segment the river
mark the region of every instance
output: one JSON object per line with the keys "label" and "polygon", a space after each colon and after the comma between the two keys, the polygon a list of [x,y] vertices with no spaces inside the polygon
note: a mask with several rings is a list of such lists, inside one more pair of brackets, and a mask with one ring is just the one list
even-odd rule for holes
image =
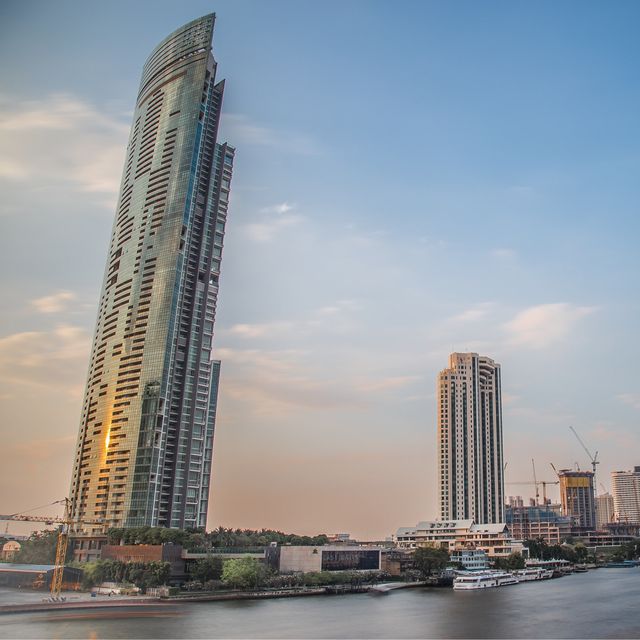
{"label": "river", "polygon": [[640,638],[640,568],[627,569],[602,569],[541,582],[532,582],[475,592],[467,592],[430,588],[398,590],[379,597],[367,594],[305,597],[256,601],[189,603],[182,605],[180,612],[169,617],[87,620],[40,619],[34,614],[13,614],[0,617],[0,638],[89,638],[94,639],[117,638],[391,638]]}

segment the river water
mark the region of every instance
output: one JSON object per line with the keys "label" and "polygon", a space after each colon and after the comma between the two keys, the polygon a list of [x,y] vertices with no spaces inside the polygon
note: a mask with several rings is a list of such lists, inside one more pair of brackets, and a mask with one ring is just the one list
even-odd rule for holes
{"label": "river water", "polygon": [[184,604],[179,611],[168,617],[86,620],[41,619],[35,614],[17,614],[0,617],[0,638],[89,638],[93,639],[116,638],[452,638],[640,638],[640,568],[627,569],[602,569],[541,582],[531,582],[484,591],[466,592],[432,588],[399,590],[378,597],[367,594],[306,597],[268,600],[195,603]]}

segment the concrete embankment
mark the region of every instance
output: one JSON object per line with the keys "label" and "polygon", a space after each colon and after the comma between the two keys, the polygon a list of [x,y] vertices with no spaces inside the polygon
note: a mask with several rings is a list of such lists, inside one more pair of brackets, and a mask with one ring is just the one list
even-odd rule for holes
{"label": "concrete embankment", "polygon": [[151,611],[159,610],[163,607],[188,602],[203,602],[284,598],[329,595],[344,595],[358,593],[384,594],[394,590],[429,586],[429,582],[392,582],[375,585],[336,585],[300,588],[228,592],[218,593],[198,593],[182,594],[165,598],[138,597],[134,598],[93,599],[60,601],[47,601],[0,605],[0,615],[7,614],[67,611],[81,611],[98,613],[105,610],[114,613],[120,610],[125,613],[144,610]]}
{"label": "concrete embankment", "polygon": [[27,613],[59,611],[63,611],[84,610],[88,611],[95,610],[112,610],[157,607],[164,607],[168,602],[155,598],[141,598],[139,599],[111,599],[107,601],[103,600],[63,601],[48,601],[0,605],[0,614]]}

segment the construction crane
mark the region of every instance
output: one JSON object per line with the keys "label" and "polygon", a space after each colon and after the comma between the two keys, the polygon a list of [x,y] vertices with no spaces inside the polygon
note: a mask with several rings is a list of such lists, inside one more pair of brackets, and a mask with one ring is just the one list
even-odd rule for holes
{"label": "construction crane", "polygon": [[599,451],[596,451],[595,455],[592,455],[576,431],[571,425],[569,428],[575,436],[578,441],[589,458],[592,465],[593,472],[593,476],[594,498],[597,494],[597,488],[596,477],[597,465],[601,462],[597,460]]}
{"label": "construction crane", "polygon": [[539,495],[538,491],[537,486],[542,485],[543,491],[543,505],[547,505],[547,485],[558,485],[560,481],[546,481],[542,480],[535,483],[532,481],[508,482],[504,484],[509,485],[528,485],[530,486],[536,484],[536,496]]}
{"label": "construction crane", "polygon": [[535,462],[533,458],[532,459],[532,464],[533,474],[535,489],[535,503],[537,507],[539,504],[539,497],[538,482],[536,477]]}
{"label": "construction crane", "polygon": [[[61,590],[66,556],[68,546],[70,525],[75,524],[102,525],[106,524],[104,520],[84,520],[72,519],[70,515],[70,501],[67,497],[44,506],[50,506],[58,504],[64,504],[64,516],[42,516],[24,515],[28,512],[24,512],[8,515],[0,515],[0,521],[37,522],[44,523],[48,525],[59,524],[60,526],[57,539],[56,550],[56,555],[53,574],[50,591],[53,599],[59,599]],[[37,507],[28,511],[33,511],[43,507]]]}

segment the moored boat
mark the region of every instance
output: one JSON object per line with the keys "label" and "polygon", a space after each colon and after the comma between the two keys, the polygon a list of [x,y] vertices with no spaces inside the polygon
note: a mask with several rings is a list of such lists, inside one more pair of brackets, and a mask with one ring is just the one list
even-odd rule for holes
{"label": "moored boat", "polygon": [[501,571],[479,571],[460,574],[453,580],[453,590],[477,590],[515,584],[519,582],[518,578],[509,572]]}
{"label": "moored boat", "polygon": [[540,567],[533,567],[515,571],[514,573],[517,577],[520,582],[530,581],[537,580],[550,579],[553,575],[553,571],[549,569],[545,569]]}

